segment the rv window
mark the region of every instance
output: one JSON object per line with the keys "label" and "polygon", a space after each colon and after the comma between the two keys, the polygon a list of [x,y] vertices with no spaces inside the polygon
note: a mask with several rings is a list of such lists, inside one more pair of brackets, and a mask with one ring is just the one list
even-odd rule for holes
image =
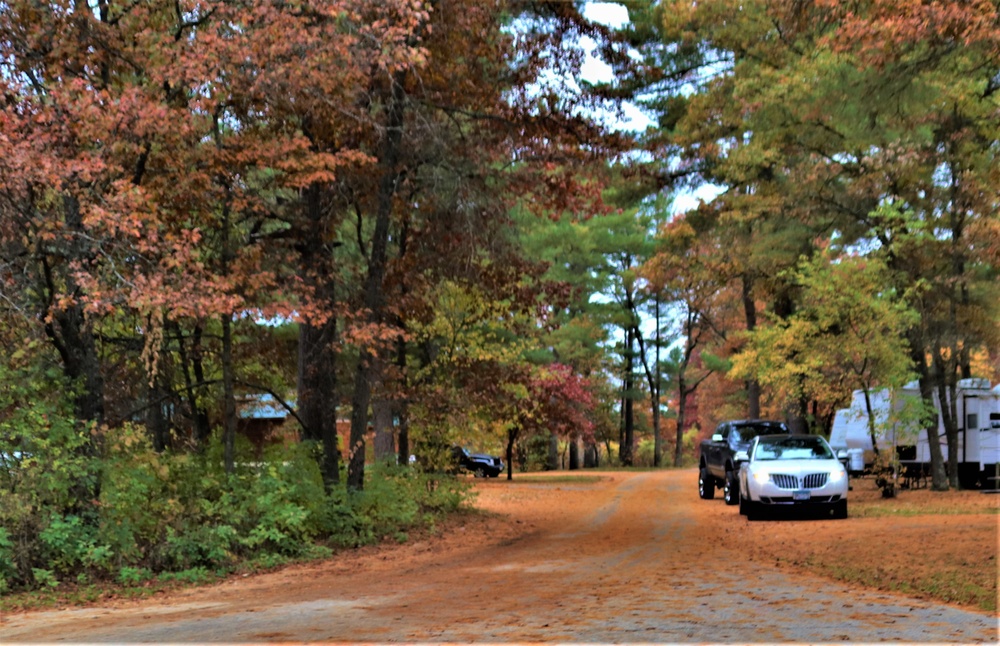
{"label": "rv window", "polygon": [[979,425],[978,420],[978,413],[968,413],[967,418],[966,429],[978,429]]}

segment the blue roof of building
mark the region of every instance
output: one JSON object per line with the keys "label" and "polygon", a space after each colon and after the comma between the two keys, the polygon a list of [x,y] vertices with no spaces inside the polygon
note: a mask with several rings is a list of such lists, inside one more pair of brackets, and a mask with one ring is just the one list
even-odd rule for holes
{"label": "blue roof of building", "polygon": [[273,395],[267,393],[247,396],[240,407],[239,413],[239,417],[245,419],[284,419],[288,417],[288,412],[277,400]]}

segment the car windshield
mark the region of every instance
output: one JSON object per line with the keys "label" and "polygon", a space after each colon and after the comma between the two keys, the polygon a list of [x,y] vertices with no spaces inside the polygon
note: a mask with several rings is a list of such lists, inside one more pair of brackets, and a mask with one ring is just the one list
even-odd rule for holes
{"label": "car windshield", "polygon": [[785,438],[769,438],[761,440],[758,444],[754,454],[754,459],[759,460],[825,459],[830,459],[834,457],[828,445],[818,437],[789,437]]}

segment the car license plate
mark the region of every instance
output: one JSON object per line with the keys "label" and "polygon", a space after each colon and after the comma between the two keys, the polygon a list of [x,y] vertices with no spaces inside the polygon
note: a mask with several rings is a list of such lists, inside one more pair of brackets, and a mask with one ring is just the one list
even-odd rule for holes
{"label": "car license plate", "polygon": [[809,490],[795,490],[792,497],[794,501],[807,501],[811,499],[811,494]]}

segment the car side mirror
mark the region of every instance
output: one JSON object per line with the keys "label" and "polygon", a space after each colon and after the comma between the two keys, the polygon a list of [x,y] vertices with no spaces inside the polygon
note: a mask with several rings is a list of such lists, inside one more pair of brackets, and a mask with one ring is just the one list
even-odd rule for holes
{"label": "car side mirror", "polygon": [[716,433],[711,436],[711,440],[714,442],[719,442],[723,441],[723,437],[721,433]]}
{"label": "car side mirror", "polygon": [[739,450],[734,453],[733,459],[738,462],[745,461],[749,461],[749,456],[748,451],[743,450]]}
{"label": "car side mirror", "polygon": [[846,449],[839,449],[836,454],[838,460],[847,460],[848,458],[848,454]]}

